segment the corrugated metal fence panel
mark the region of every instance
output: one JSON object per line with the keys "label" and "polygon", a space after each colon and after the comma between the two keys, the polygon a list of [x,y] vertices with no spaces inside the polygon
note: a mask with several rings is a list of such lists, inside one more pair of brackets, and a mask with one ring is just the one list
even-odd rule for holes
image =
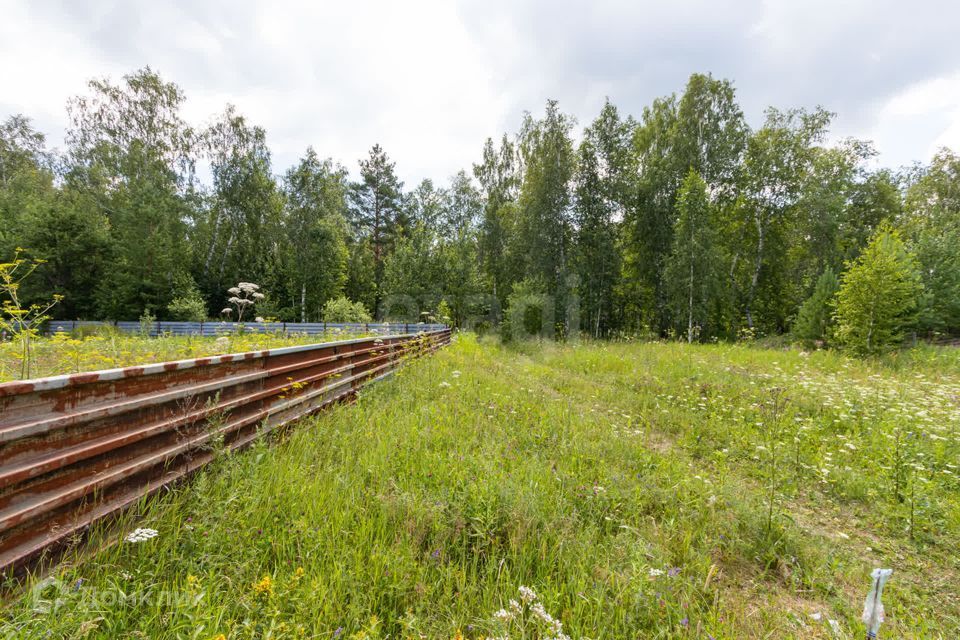
{"label": "corrugated metal fence panel", "polygon": [[0,384],[0,569],[20,568],[48,549],[57,548],[98,519],[114,514],[162,486],[183,477],[210,461],[220,444],[231,449],[244,446],[259,436],[354,394],[360,386],[390,373],[405,357],[426,354],[450,342],[449,328],[429,333],[389,335],[149,365]]}
{"label": "corrugated metal fence panel", "polygon": [[[298,333],[313,335],[328,333],[359,334],[375,334],[379,335],[423,331],[437,331],[447,327],[443,324],[403,323],[276,323],[253,323],[242,323],[243,331],[262,333]],[[216,336],[234,333],[241,327],[241,323],[227,322],[182,322],[158,321],[149,324],[149,336],[154,337],[161,335],[183,335]],[[140,333],[145,326],[136,321],[105,322],[101,321],[50,321],[46,328],[46,333],[63,332],[70,332],[82,327],[95,327],[112,326],[126,333]]]}

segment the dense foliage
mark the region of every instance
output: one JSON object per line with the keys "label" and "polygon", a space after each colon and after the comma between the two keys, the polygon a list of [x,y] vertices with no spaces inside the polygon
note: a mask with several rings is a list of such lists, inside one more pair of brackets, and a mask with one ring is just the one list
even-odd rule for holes
{"label": "dense foliage", "polygon": [[22,293],[25,303],[65,296],[53,311],[59,318],[134,319],[147,312],[164,319],[218,315],[236,281],[258,282],[265,294],[257,315],[292,321],[320,320],[327,302],[343,296],[366,307],[375,318],[414,320],[443,315],[457,325],[500,324],[510,300],[539,301],[537,315],[520,310],[514,316],[537,316],[541,335],[675,334],[695,341],[790,332],[798,318],[803,339],[820,339],[831,323],[835,300],[816,284],[824,272],[841,278],[884,222],[897,230],[921,280],[915,312],[899,318],[891,336],[960,332],[960,156],[945,149],[928,165],[898,172],[870,167],[875,150],[863,140],[826,143],[833,114],[821,109],[769,109],[759,129],[748,126],[731,82],[695,73],[680,94],[657,99],[637,117],[623,116],[610,101],[579,136],[573,119],[550,100],[542,117],[524,114],[518,133],[484,143],[478,163],[441,186],[428,179],[407,190],[386,151],[377,144],[359,164],[356,183],[346,168],[308,148],[297,165],[279,175],[273,165],[265,131],[228,106],[209,126],[197,128],[183,118],[184,93],[148,67],[113,83],[107,80],[91,81],[88,94],[70,100],[66,149],[53,152],[24,115],[0,123],[0,256],[8,260],[18,246],[44,262]]}

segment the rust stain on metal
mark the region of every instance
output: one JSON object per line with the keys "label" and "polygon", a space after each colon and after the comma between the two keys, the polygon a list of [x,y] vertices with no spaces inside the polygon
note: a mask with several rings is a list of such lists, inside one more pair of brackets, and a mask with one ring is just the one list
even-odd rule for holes
{"label": "rust stain on metal", "polygon": [[185,477],[212,459],[209,443],[217,439],[230,449],[242,448],[261,436],[337,402],[349,401],[363,385],[389,374],[407,358],[428,354],[450,342],[450,330],[427,333],[386,336],[216,356],[0,384],[0,570],[13,571],[27,570],[38,557],[61,548],[92,523],[115,514],[171,482]]}

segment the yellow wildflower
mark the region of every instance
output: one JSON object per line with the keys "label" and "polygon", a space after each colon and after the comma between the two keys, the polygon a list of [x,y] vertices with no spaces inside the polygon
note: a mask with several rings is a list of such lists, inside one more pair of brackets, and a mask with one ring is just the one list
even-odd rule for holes
{"label": "yellow wildflower", "polygon": [[264,575],[260,581],[253,584],[253,589],[256,595],[267,597],[271,596],[273,592],[273,583],[272,578],[268,575]]}

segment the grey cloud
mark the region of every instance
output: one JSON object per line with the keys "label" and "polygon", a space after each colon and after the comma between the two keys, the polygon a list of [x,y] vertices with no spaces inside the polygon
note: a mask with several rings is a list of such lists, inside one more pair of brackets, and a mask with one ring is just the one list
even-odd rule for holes
{"label": "grey cloud", "polygon": [[[910,4],[890,1],[802,2],[688,0],[684,2],[549,2],[545,0],[459,0],[454,8],[442,1],[433,5],[356,2],[350,5],[283,2],[234,2],[63,0],[57,4],[23,3],[34,23],[25,28],[73,34],[85,44],[91,59],[105,63],[93,76],[150,65],[181,85],[207,119],[232,101],[255,123],[266,127],[279,172],[309,145],[352,168],[373,142],[383,142],[409,184],[427,176],[441,180],[477,159],[484,136],[515,131],[524,110],[540,113],[547,98],[558,98],[562,108],[587,125],[609,95],[623,112],[637,115],[656,97],[681,90],[690,72],[708,72],[734,81],[748,120],[757,125],[766,106],[824,106],[839,113],[836,134],[868,136],[876,129],[881,105],[911,85],[960,71],[960,50],[954,44],[954,26],[960,22],[960,4],[935,0]],[[887,164],[926,159],[927,146],[951,123],[952,111],[933,114],[894,135]],[[0,101],[1,116],[18,109],[15,94]],[[406,22],[395,20],[398,8],[413,15]]]}

